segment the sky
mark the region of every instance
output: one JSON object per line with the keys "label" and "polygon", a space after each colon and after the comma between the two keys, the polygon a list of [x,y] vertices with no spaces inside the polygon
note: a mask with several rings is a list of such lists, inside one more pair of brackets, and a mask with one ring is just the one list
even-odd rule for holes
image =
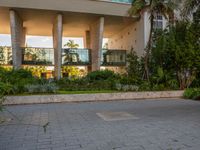
{"label": "sky", "polygon": [[[53,46],[53,41],[52,37],[48,36],[26,36],[26,44],[30,47],[37,47],[52,48]],[[67,41],[72,40],[77,44],[79,45],[79,48],[84,48],[84,42],[82,37],[75,37],[77,38],[71,37],[63,37],[62,41],[63,45],[63,48],[65,43],[66,45]],[[11,46],[11,36],[8,34],[0,34],[0,46]],[[103,38],[103,45],[109,40],[105,38],[104,40]]]}

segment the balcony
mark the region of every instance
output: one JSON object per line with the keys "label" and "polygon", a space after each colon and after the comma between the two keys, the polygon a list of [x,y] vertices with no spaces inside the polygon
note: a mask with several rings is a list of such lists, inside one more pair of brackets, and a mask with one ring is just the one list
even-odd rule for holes
{"label": "balcony", "polygon": [[54,63],[54,49],[52,48],[39,48],[29,47],[25,47],[27,48],[23,48],[22,64],[25,65],[53,65]]}
{"label": "balcony", "polygon": [[103,49],[102,52],[101,62],[101,66],[126,66],[126,50],[119,50]]}
{"label": "balcony", "polygon": [[[53,66],[54,64],[54,49],[52,48],[44,48],[24,47],[26,48],[22,48],[22,65],[40,65]],[[62,65],[65,66],[75,65],[76,66],[86,66],[91,65],[91,50],[89,49],[73,49],[69,48],[67,49],[62,49]],[[101,66],[126,66],[126,50],[120,50],[102,49],[101,56]],[[0,65],[12,65],[12,48],[10,47],[0,47]]]}
{"label": "balcony", "polygon": [[62,52],[62,65],[90,65],[91,63],[91,51],[88,49],[73,49],[69,48],[67,49],[63,49]]}
{"label": "balcony", "polygon": [[0,65],[11,65],[12,63],[12,51],[11,47],[2,46],[1,48],[0,46]]}
{"label": "balcony", "polygon": [[[91,50],[87,49],[63,49],[62,56],[62,65],[91,65]],[[103,49],[101,53],[101,66],[125,66],[126,64],[126,50],[109,50]]]}

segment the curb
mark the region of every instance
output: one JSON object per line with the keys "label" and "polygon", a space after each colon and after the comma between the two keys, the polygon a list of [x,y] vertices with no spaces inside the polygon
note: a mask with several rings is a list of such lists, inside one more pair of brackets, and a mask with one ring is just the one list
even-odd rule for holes
{"label": "curb", "polygon": [[183,95],[184,91],[157,91],[155,92],[135,92],[115,93],[107,93],[87,94],[70,94],[50,95],[40,95],[20,96],[7,96],[5,102],[2,104],[7,105],[11,105],[30,104],[34,104],[53,103],[72,102],[90,102],[105,101],[124,100],[131,100],[150,99],[169,98],[181,98]]}

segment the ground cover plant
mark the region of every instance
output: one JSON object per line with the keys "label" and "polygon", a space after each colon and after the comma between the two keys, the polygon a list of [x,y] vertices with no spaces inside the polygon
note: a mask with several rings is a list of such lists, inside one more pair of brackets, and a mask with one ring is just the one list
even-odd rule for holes
{"label": "ground cover plant", "polygon": [[[40,74],[46,72],[45,68],[27,68],[15,70],[11,68],[8,69],[0,67],[0,91],[2,95],[7,94],[31,94],[54,93],[66,93],[69,91],[86,91],[151,91],[174,90],[182,90],[187,89],[185,95],[189,98],[194,98],[198,97],[198,90],[200,86],[200,13],[200,9],[198,8],[195,14],[193,21],[185,19],[174,22],[168,26],[165,30],[156,29],[152,28],[151,41],[152,42],[147,54],[142,57],[138,57],[134,49],[129,50],[127,57],[127,73],[122,75],[108,70],[103,70],[91,72],[86,75],[84,72],[80,72],[76,67],[62,67],[63,78],[59,80],[51,79],[42,79]],[[194,96],[190,96],[190,93],[195,93]],[[137,10],[139,14],[141,9]],[[71,43],[72,46],[75,43]],[[148,63],[146,62],[148,58]]]}
{"label": "ground cover plant", "polygon": [[189,99],[200,100],[200,88],[188,88],[190,89],[186,89],[184,93],[184,97]]}

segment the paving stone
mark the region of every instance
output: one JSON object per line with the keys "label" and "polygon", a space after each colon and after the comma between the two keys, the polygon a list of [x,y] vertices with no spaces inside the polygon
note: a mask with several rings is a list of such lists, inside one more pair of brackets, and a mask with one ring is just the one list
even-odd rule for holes
{"label": "paving stone", "polygon": [[131,114],[126,112],[103,112],[99,113],[95,113],[104,120],[107,121],[114,121],[125,120],[134,119],[138,119],[138,118]]}
{"label": "paving stone", "polygon": [[[38,104],[36,105],[26,105],[8,106],[7,108],[22,120],[20,123],[15,119],[0,125],[0,150],[180,150],[198,150],[200,141],[200,102],[187,100],[169,99],[164,100],[117,101],[107,102],[77,103]],[[46,122],[50,122],[45,133],[42,127]],[[10,115],[6,112],[1,112],[0,115],[10,117]],[[100,117],[96,114],[101,113]]]}

